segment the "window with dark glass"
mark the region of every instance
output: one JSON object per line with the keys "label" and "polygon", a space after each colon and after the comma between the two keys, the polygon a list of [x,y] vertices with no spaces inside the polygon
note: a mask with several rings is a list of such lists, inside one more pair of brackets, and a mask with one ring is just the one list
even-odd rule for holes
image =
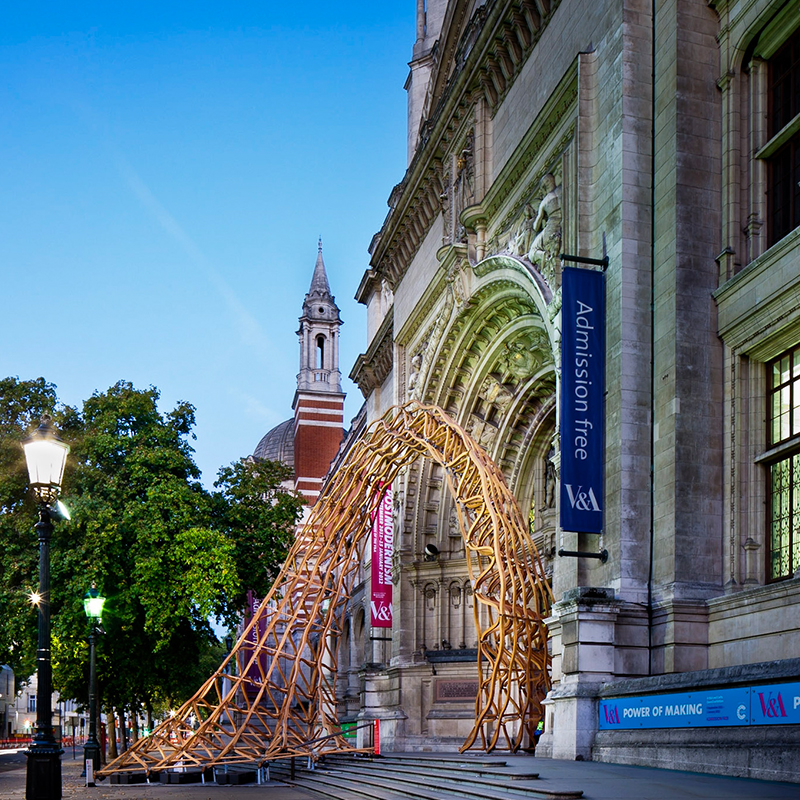
{"label": "window with dark glass", "polygon": [[768,491],[769,519],[768,580],[773,581],[791,577],[800,565],[800,345],[769,363],[768,395],[769,421],[768,437],[770,445],[777,450],[776,460],[769,464],[769,486]]}
{"label": "window with dark glass", "polygon": [[764,149],[768,167],[768,236],[770,246],[800,225],[800,29],[773,55],[769,62],[768,143]]}

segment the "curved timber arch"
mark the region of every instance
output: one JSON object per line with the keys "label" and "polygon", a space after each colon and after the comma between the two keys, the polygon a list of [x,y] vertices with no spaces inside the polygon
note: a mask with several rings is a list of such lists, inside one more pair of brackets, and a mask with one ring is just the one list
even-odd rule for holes
{"label": "curved timber arch", "polygon": [[316,502],[272,589],[217,672],[170,718],[99,773],[103,775],[121,771],[157,771],[175,767],[263,763],[276,758],[352,750],[341,736],[335,709],[338,644],[344,629],[347,607],[362,560],[362,553],[383,491],[403,468],[422,456],[442,466],[455,507],[466,550],[478,644],[479,691],[476,702],[474,726],[461,750],[477,745],[488,751],[499,746],[515,750],[532,738],[549,684],[545,618],[551,598],[539,557],[529,537],[526,522],[499,469],[467,433],[439,408],[414,402],[392,410],[357,441]]}

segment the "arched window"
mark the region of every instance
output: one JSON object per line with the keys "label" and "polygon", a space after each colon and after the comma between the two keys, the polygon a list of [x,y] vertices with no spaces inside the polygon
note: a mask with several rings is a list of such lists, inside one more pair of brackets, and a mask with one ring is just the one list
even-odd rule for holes
{"label": "arched window", "polygon": [[325,336],[321,334],[316,337],[316,369],[324,369],[325,361]]}

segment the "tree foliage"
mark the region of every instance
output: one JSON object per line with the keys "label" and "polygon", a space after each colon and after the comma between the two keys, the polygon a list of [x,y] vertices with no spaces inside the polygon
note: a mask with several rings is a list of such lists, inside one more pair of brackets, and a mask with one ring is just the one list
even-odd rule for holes
{"label": "tree foliage", "polygon": [[[3,557],[0,561],[0,582],[4,590],[0,593],[0,657],[18,674],[32,674],[35,663],[36,610],[31,606],[30,595],[38,582],[36,538],[32,527],[36,519],[35,504],[28,490],[28,478],[21,443],[44,413],[58,418],[55,388],[43,379],[28,381],[7,378],[0,380],[0,539]],[[63,427],[63,419],[59,419],[59,427]]]}
{"label": "tree foliage", "polygon": [[288,476],[284,467],[267,462],[238,462],[222,470],[213,494],[203,489],[189,442],[195,422],[193,406],[182,402],[166,414],[158,411],[159,392],[154,388],[139,390],[124,381],[86,400],[81,411],[58,405],[55,387],[41,379],[26,382],[11,378],[0,381],[0,542],[6,557],[0,564],[0,639],[5,661],[21,674],[30,674],[34,663],[36,616],[27,599],[37,580],[37,553],[33,528],[37,513],[30,495],[20,442],[44,412],[51,414],[71,448],[61,496],[72,512],[72,521],[56,523],[51,551],[54,682],[63,695],[84,701],[88,690],[88,625],[82,606],[83,595],[93,582],[107,599],[103,619],[105,633],[97,648],[102,700],[108,705],[127,706],[142,703],[151,708],[184,700],[207,675],[209,657],[220,654],[208,617],[220,616],[232,623],[242,608],[247,588],[263,593],[284,556],[301,502],[278,485]]}
{"label": "tree foliage", "polygon": [[232,610],[241,610],[245,605],[245,591],[251,590],[258,598],[267,594],[288,551],[296,522],[302,511],[303,501],[297,494],[283,487],[293,473],[290,468],[278,462],[246,459],[220,469],[215,487],[219,490],[213,494],[214,524],[224,531],[233,544],[237,572],[242,578],[240,593],[231,599]]}

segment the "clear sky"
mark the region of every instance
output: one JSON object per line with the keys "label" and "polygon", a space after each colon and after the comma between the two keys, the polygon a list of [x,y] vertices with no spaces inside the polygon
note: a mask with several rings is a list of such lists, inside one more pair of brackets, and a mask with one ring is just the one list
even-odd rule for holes
{"label": "clear sky", "polygon": [[[352,299],[368,262],[368,243],[384,221],[390,189],[402,179],[406,165],[406,97],[403,89],[415,33],[413,0],[350,0],[346,2],[130,2],[8,3],[0,30],[0,376],[44,377],[57,385],[61,401],[74,405],[123,378],[141,389],[154,384],[162,393],[162,412],[184,399],[197,407],[196,460],[209,487],[219,467],[252,452],[264,432],[290,416],[299,358],[296,325],[313,271],[320,235],[331,288],[342,311],[341,370],[346,377],[365,344],[365,309]],[[356,414],[363,398],[347,379],[346,420]]]}

